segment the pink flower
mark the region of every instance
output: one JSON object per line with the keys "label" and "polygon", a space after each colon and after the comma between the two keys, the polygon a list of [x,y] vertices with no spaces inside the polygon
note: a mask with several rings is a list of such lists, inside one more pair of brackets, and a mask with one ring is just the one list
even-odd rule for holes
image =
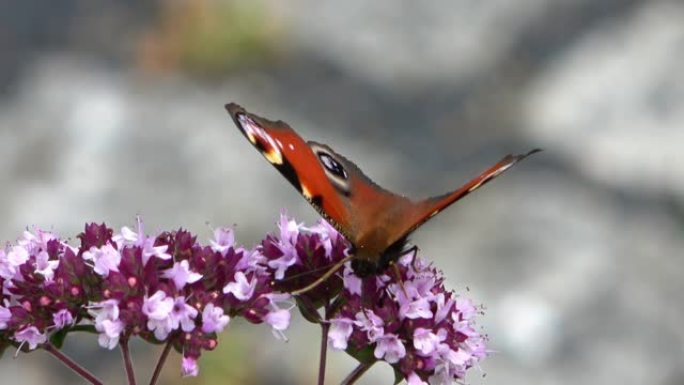
{"label": "pink flower", "polygon": [[350,264],[349,263],[345,265],[343,273],[343,281],[344,287],[350,294],[355,295],[361,295],[362,291],[362,280],[358,276],[354,274]]}
{"label": "pink flower", "polygon": [[413,335],[414,347],[424,356],[428,356],[437,349],[438,344],[447,337],[441,338],[428,329],[420,328],[416,328]]}
{"label": "pink flower", "polygon": [[234,276],[235,281],[227,284],[223,289],[224,294],[230,293],[237,299],[243,302],[249,300],[253,296],[256,286],[257,282],[256,277],[252,277],[252,279],[248,281],[246,276],[243,272],[237,271]]}
{"label": "pink flower", "polygon": [[330,327],[328,335],[328,342],[332,348],[339,350],[346,350],[348,345],[348,341],[353,331],[354,321],[350,319],[346,318],[337,318],[330,320]]}
{"label": "pink flower", "polygon": [[234,247],[234,233],[232,229],[228,228],[218,228],[214,230],[214,240],[211,240],[210,243],[212,250],[221,253],[223,256],[229,248]]}
{"label": "pink flower", "polygon": [[396,363],[407,354],[403,344],[395,334],[385,334],[377,340],[377,344],[373,355],[378,359],[382,359],[391,364]]}
{"label": "pink flower", "polygon": [[23,246],[14,246],[7,252],[2,251],[0,254],[0,277],[9,280],[13,279],[18,272],[19,267],[28,261],[29,257],[28,251]]}
{"label": "pink flower", "polygon": [[186,356],[182,356],[182,365],[181,370],[182,376],[198,376],[199,370],[196,359],[192,357]]}
{"label": "pink flower", "polygon": [[366,333],[368,340],[372,343],[374,342],[384,335],[384,323],[382,319],[376,315],[373,311],[369,309],[365,309],[365,310],[356,314],[356,323],[359,327],[360,330]]}
{"label": "pink flower", "polygon": [[265,321],[273,328],[274,334],[277,338],[282,338],[282,331],[286,330],[289,326],[291,315],[289,311],[285,309],[279,309],[269,312],[265,317]]}
{"label": "pink flower", "polygon": [[61,309],[53,315],[53,323],[57,329],[61,329],[74,323],[74,319],[71,313],[66,309]]}
{"label": "pink flower", "polygon": [[202,278],[202,274],[197,273],[190,270],[189,264],[188,260],[183,260],[179,262],[175,262],[172,268],[166,270],[161,274],[165,278],[172,279],[177,290],[182,290],[186,284],[196,282]]}
{"label": "pink flower", "polygon": [[121,254],[111,244],[107,244],[99,248],[91,247],[90,250],[83,253],[83,259],[95,262],[94,263],[94,272],[104,277],[107,277],[110,271],[119,272],[118,267],[121,261]]}
{"label": "pink flower", "polygon": [[54,270],[59,266],[59,260],[50,260],[47,252],[42,251],[36,255],[36,268],[35,272],[40,274],[44,276],[47,281],[51,281],[54,276]]}
{"label": "pink flower", "polygon": [[30,351],[34,349],[39,345],[47,341],[47,337],[46,334],[42,333],[34,326],[29,326],[17,332],[13,335],[15,340],[20,343],[28,343]]}
{"label": "pink flower", "polygon": [[155,337],[159,340],[165,340],[168,335],[173,329],[173,323],[171,316],[174,306],[174,302],[173,298],[167,296],[165,292],[159,290],[150,297],[145,297],[142,307],[142,311],[148,318],[147,327],[150,331],[154,331]]}
{"label": "pink flower", "polygon": [[172,327],[173,330],[180,328],[185,332],[190,332],[195,329],[195,324],[194,320],[198,313],[197,309],[186,303],[186,299],[183,295],[175,298],[173,307],[170,315]]}
{"label": "pink flower", "polygon": [[96,330],[101,333],[98,336],[98,344],[102,347],[110,350],[115,348],[118,344],[121,332],[124,330],[124,323],[119,320],[104,319],[100,322],[96,324]]}
{"label": "pink flower", "polygon": [[8,326],[7,322],[11,319],[12,315],[11,311],[7,308],[0,305],[0,330],[5,330]]}
{"label": "pink flower", "polygon": [[214,306],[214,304],[210,303],[205,306],[205,307],[202,313],[202,332],[207,333],[221,333],[230,320],[230,316],[224,314],[224,310],[222,308]]}

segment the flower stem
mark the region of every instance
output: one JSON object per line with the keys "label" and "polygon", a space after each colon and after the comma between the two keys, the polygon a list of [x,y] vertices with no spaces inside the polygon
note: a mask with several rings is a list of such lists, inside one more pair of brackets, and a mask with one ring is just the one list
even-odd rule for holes
{"label": "flower stem", "polygon": [[136,385],[135,375],[133,367],[129,348],[128,343],[128,338],[122,338],[120,342],[120,346],[122,354],[122,358],[124,362],[125,368],[126,373],[129,385]]}
{"label": "flower stem", "polygon": [[81,366],[63,353],[53,345],[49,343],[43,345],[44,350],[49,353],[57,359],[63,364],[75,372],[79,375],[85,380],[89,382],[94,385],[103,385],[103,383],[91,373],[86,369]]}
{"label": "flower stem", "polygon": [[155,385],[158,379],[162,369],[169,354],[172,347],[171,340],[165,346],[159,358],[152,377],[150,381],[149,385]]}
{"label": "flower stem", "polygon": [[342,381],[340,385],[351,385],[355,383],[359,378],[369,370],[374,363],[361,363]]}
{"label": "flower stem", "polygon": [[324,385],[325,378],[326,364],[327,355],[328,335],[330,324],[327,322],[320,322],[322,333],[320,351],[320,357],[318,379],[318,385]]}

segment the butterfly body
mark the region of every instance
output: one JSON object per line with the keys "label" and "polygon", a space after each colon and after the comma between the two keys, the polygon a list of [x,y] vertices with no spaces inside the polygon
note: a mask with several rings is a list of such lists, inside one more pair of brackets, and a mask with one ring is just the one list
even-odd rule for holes
{"label": "butterfly body", "polygon": [[362,275],[375,274],[383,270],[404,252],[408,235],[426,221],[454,202],[488,182],[536,150],[523,155],[509,155],[455,191],[437,197],[416,201],[383,189],[366,176],[355,164],[323,144],[302,139],[292,128],[282,121],[271,121],[248,112],[232,102],[225,107],[242,133],[283,176],[310,202],[314,208],[352,244],[354,257],[352,265],[356,273]]}

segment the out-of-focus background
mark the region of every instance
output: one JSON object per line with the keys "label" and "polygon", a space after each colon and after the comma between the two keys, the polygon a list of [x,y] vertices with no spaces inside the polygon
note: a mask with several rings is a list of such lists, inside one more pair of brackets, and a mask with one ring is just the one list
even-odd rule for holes
{"label": "out-of-focus background", "polygon": [[[429,222],[412,238],[426,256],[447,273],[448,285],[487,306],[482,322],[496,353],[468,376],[468,384],[638,384],[679,385],[684,383],[684,69],[684,2],[650,0],[445,0],[426,2],[384,0],[325,2],[310,0],[181,1],[25,0],[0,4],[0,241],[15,240],[26,225],[37,225],[71,237],[88,221],[103,221],[117,228],[132,224],[137,213],[144,217],[148,231],[186,227],[208,240],[211,227],[236,224],[239,241],[250,245],[272,230],[281,207],[311,224],[318,216],[238,133],[222,106],[232,100],[263,116],[287,121],[305,137],[328,143],[357,163],[381,185],[414,197],[438,194],[455,187],[506,154],[541,147],[545,150]],[[234,321],[221,337],[219,350],[203,355],[199,378],[180,380],[177,354],[172,357],[162,382],[166,384],[311,384],[315,378],[319,330],[297,317],[285,344],[273,339],[268,329]],[[0,360],[2,384],[74,384],[80,381],[45,354],[38,353]],[[89,337],[69,339],[66,350],[108,382],[122,383],[119,352],[105,352]],[[329,383],[337,383],[355,364],[343,353],[330,354]],[[145,380],[159,351],[138,344],[134,351],[139,375]],[[391,369],[378,364],[361,384],[391,383]]]}

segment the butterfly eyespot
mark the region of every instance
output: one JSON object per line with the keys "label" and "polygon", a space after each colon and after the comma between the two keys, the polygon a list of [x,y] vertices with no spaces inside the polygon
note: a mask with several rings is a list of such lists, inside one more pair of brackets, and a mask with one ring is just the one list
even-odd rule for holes
{"label": "butterfly eyespot", "polygon": [[339,160],[339,157],[326,147],[310,142],[309,144],[311,149],[318,159],[328,179],[337,190],[345,195],[349,195],[350,191],[349,180],[349,175],[345,169],[343,161]]}
{"label": "butterfly eyespot", "polygon": [[326,153],[322,152],[318,152],[318,156],[321,162],[327,171],[333,174],[342,179],[347,180],[348,176],[342,165],[333,158],[333,157]]}

